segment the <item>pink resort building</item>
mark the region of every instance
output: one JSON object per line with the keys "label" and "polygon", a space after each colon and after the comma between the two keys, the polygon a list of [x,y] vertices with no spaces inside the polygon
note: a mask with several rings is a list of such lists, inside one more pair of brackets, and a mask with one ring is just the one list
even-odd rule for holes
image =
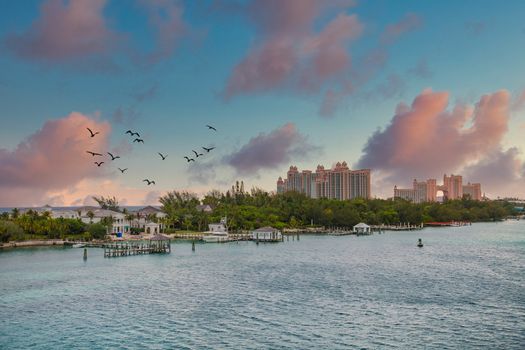
{"label": "pink resort building", "polygon": [[436,185],[436,179],[427,179],[429,180],[419,182],[414,178],[412,188],[399,188],[394,185],[394,197],[409,200],[415,203],[430,202],[436,201],[438,191],[443,191],[443,199],[461,199],[464,195],[468,195],[473,200],[482,200],[481,183],[468,183],[463,186],[463,180],[461,175],[452,175],[448,176],[445,174],[443,178],[443,185]]}
{"label": "pink resort building", "polygon": [[342,163],[338,162],[332,169],[325,169],[323,165],[318,165],[315,172],[308,170],[299,171],[296,166],[290,166],[285,179],[281,177],[277,180],[277,192],[282,193],[289,191],[294,191],[305,194],[311,198],[326,198],[343,200],[357,198],[371,198],[371,169],[349,170],[347,163],[343,161]]}

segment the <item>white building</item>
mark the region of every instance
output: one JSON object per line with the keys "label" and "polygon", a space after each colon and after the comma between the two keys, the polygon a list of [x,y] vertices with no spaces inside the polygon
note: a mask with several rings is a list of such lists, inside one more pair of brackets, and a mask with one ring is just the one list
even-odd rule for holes
{"label": "white building", "polygon": [[[122,213],[110,210],[104,209],[86,210],[83,207],[80,211],[80,218],[82,222],[87,223],[97,223],[101,222],[105,218],[111,218],[113,219],[111,231],[110,233],[116,234],[117,233],[129,233],[131,225],[129,221],[126,219],[126,215]],[[92,213],[94,217],[90,218],[90,213]]]}
{"label": "white building", "polygon": [[162,219],[165,219],[168,215],[159,209],[152,206],[148,206],[136,211],[130,213],[136,217],[132,221],[131,226],[135,228],[139,228],[144,230],[146,233],[146,224],[150,223],[149,217],[154,215],[158,222],[159,230],[164,230],[164,224]]}

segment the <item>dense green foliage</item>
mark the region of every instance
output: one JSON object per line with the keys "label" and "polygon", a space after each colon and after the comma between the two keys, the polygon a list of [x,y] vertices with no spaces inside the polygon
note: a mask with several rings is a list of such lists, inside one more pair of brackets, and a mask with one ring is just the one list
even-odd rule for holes
{"label": "dense green foliage", "polygon": [[107,229],[102,223],[94,223],[86,225],[86,232],[88,232],[89,233],[91,238],[96,239],[104,239],[106,235]]}
{"label": "dense green foliage", "polygon": [[52,218],[49,212],[39,213],[31,209],[22,215],[18,209],[14,209],[10,215],[7,213],[2,213],[0,219],[0,241],[4,242],[13,241],[18,241],[30,239],[67,239],[65,238],[86,240],[97,239],[104,239],[106,232],[106,227],[102,224],[85,224],[80,219]]}
{"label": "dense green foliage", "polygon": [[171,192],[161,198],[162,208],[168,215],[168,225],[174,228],[200,230],[206,229],[209,222],[218,222],[221,217],[227,216],[229,227],[234,230],[239,229],[251,229],[268,225],[278,228],[298,228],[312,225],[330,227],[350,227],[360,222],[371,224],[393,224],[406,223],[419,224],[423,222],[442,221],[491,221],[500,220],[514,213],[512,204],[502,201],[475,201],[468,199],[449,201],[445,203],[430,203],[414,204],[404,200],[358,199],[344,201],[325,199],[311,199],[300,193],[292,192],[281,194],[271,194],[258,188],[248,192],[233,190],[225,193],[215,190],[210,192],[203,198],[202,203],[208,204],[215,209],[209,214],[197,210],[198,199],[196,195],[186,192]]}
{"label": "dense green foliage", "polygon": [[24,232],[23,231],[16,223],[9,221],[4,220],[0,220],[0,242],[5,242],[23,240],[24,236]]}

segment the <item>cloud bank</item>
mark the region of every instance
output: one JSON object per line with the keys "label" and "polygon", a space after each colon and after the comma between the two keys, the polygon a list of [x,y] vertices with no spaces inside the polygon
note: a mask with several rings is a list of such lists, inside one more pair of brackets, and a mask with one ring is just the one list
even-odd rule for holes
{"label": "cloud bank", "polygon": [[[94,165],[92,156],[86,153],[87,150],[102,153],[109,148],[109,134],[112,128],[108,122],[102,122],[77,112],[73,112],[64,118],[46,121],[43,127],[18,145],[14,150],[0,149],[0,203],[11,203],[17,200],[11,193],[25,193],[25,198],[35,198],[49,191],[58,190],[70,187],[87,178],[100,178],[107,175],[104,169]],[[96,137],[90,138],[87,127],[100,132]]]}
{"label": "cloud bank", "polygon": [[6,46],[20,57],[32,60],[42,60],[50,62],[62,62],[94,55],[101,55],[110,51],[117,43],[118,35],[108,27],[102,12],[107,0],[80,0],[65,2],[61,0],[50,0],[41,5],[41,15],[31,26],[28,30],[20,34],[10,34],[6,39]]}
{"label": "cloud bank", "polygon": [[319,152],[320,148],[310,143],[308,139],[297,130],[294,124],[288,123],[280,127],[267,134],[262,133],[252,138],[243,146],[238,150],[224,157],[222,160],[232,167],[241,175],[255,175],[261,170],[274,169],[286,164],[292,160],[303,159],[311,155]]}
{"label": "cloud bank", "polygon": [[[322,85],[350,67],[351,61],[348,51],[348,45],[362,35],[363,26],[356,15],[347,15],[344,10],[353,5],[354,1],[324,2],[313,0],[292,0],[283,2],[276,0],[258,0],[250,3],[245,12],[257,28],[258,40],[243,59],[234,67],[223,91],[223,96],[227,99],[239,95],[285,88],[302,91],[318,91]],[[313,30],[317,19],[331,9],[335,9],[339,13],[319,30]]]}
{"label": "cloud bank", "polygon": [[[488,192],[495,193],[505,189],[500,185],[504,181],[524,181],[519,170],[522,166],[516,149],[502,150],[502,142],[507,132],[508,127],[511,99],[510,93],[504,90],[482,96],[474,107],[459,104],[449,110],[449,94],[445,92],[435,92],[431,90],[425,90],[415,98],[411,105],[399,104],[389,125],[383,130],[379,130],[370,137],[363,149],[363,154],[358,162],[357,167],[371,168],[379,172],[387,183],[407,184],[414,178],[422,179],[439,177],[444,173],[459,172],[464,174],[467,181],[476,182],[480,181],[488,186],[483,188]],[[499,180],[493,180],[504,174],[508,174]]]}
{"label": "cloud bank", "polygon": [[143,66],[157,63],[172,56],[182,39],[191,33],[189,27],[182,17],[184,13],[182,3],[178,1],[158,0],[138,1],[145,14],[144,19],[148,22],[154,44],[152,48],[147,52],[131,45],[133,41],[128,33],[118,32],[110,28],[108,23],[112,21],[104,16],[104,10],[108,4],[108,0],[47,0],[41,5],[40,15],[31,25],[28,29],[20,33],[10,33],[4,39],[4,43],[7,49],[17,56],[26,60],[43,62],[60,66],[65,63],[88,70],[114,71],[120,68],[116,63],[131,58],[131,62]]}

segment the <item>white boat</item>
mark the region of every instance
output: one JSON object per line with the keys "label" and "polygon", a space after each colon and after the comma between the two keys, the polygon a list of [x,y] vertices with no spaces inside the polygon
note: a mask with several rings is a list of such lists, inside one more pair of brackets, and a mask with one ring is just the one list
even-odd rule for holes
{"label": "white boat", "polygon": [[77,244],[73,244],[72,247],[73,248],[82,248],[86,245],[81,243],[75,243]]}
{"label": "white boat", "polygon": [[223,217],[219,223],[208,224],[209,230],[204,233],[202,240],[207,243],[214,243],[225,242],[229,240],[227,225],[227,219]]}

